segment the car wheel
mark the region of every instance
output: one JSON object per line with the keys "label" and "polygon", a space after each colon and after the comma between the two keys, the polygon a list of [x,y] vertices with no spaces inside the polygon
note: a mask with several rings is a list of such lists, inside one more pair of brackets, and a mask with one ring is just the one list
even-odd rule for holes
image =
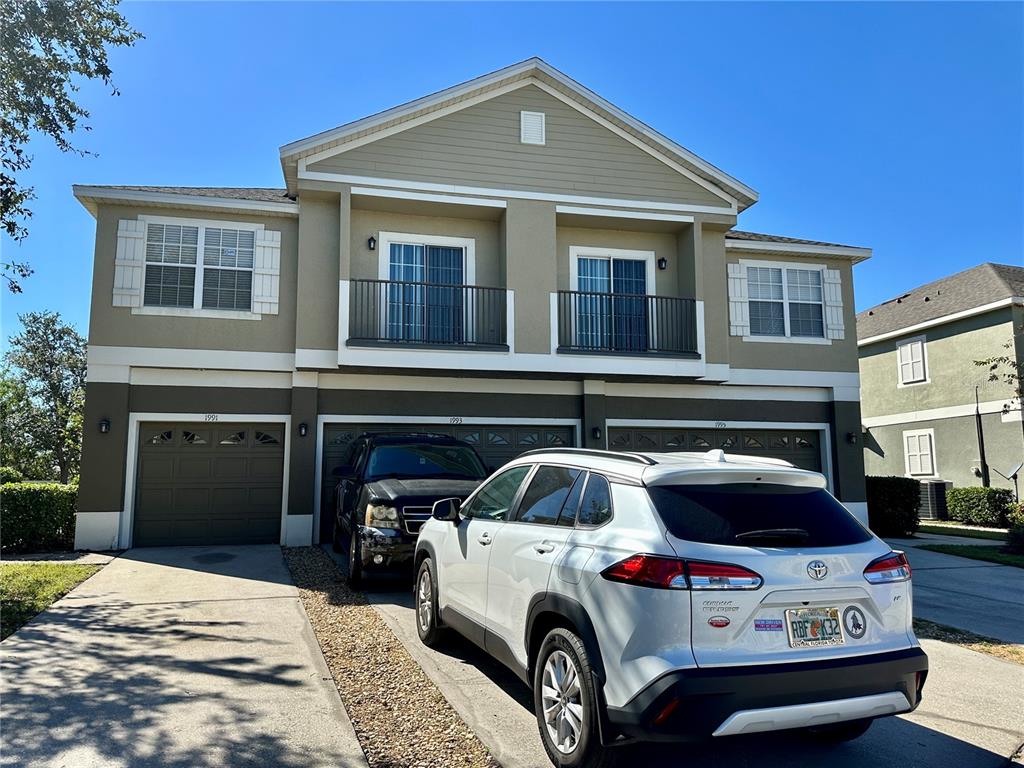
{"label": "car wheel", "polygon": [[806,733],[814,740],[826,743],[838,744],[855,739],[863,735],[873,723],[873,719],[861,719],[827,725],[807,728]]}
{"label": "car wheel", "polygon": [[597,696],[593,686],[590,662],[582,642],[576,634],[566,629],[556,628],[545,637],[536,661],[534,673],[534,708],[542,741],[551,762],[560,768],[611,768],[615,763],[615,754],[600,745],[598,722],[599,713]]}
{"label": "car wheel", "polygon": [[354,589],[360,589],[364,582],[364,575],[361,558],[361,550],[358,532],[354,526],[350,536],[348,554],[348,575],[347,582],[350,587]]}
{"label": "car wheel", "polygon": [[418,635],[422,643],[429,647],[435,647],[439,642],[443,634],[440,626],[436,582],[432,562],[429,557],[424,559],[419,568],[415,583],[416,626]]}

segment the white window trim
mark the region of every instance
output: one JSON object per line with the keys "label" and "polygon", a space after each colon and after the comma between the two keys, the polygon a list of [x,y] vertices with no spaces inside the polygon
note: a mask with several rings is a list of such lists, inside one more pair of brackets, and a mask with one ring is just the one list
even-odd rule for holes
{"label": "white window trim", "polygon": [[[202,293],[206,228],[223,228],[243,230],[258,233],[264,231],[265,224],[223,220],[201,219],[147,215],[138,215],[137,220],[146,224],[151,223],[194,226],[199,228],[193,303],[192,308],[145,306],[145,273],[149,265],[145,254],[148,232],[143,240],[143,272],[141,305],[132,309],[132,315],[145,315],[224,319],[261,320],[261,314],[243,310],[221,310],[202,307]],[[255,287],[255,265],[252,270]],[[253,299],[251,294],[250,303],[251,308]]]}
{"label": "white window trim", "polygon": [[[782,280],[785,335],[781,336],[757,335],[749,334],[742,337],[743,342],[764,343],[781,343],[823,345],[832,345],[833,340],[828,337],[828,330],[825,303],[825,273],[827,266],[818,264],[740,259],[739,263],[743,268],[743,279],[748,281],[747,272],[747,267],[760,267],[777,268],[783,270]],[[785,273],[786,269],[796,269],[808,271],[818,271],[821,276],[822,298],[820,305],[822,309],[823,337],[790,336],[790,319],[788,289],[788,281]],[[747,302],[748,306],[751,300],[748,294]]]}
{"label": "white window trim", "polygon": [[427,246],[460,247],[464,250],[464,271],[465,285],[476,286],[475,239],[469,238],[380,231],[377,238],[378,242],[378,278],[386,281],[390,280],[390,245],[395,244],[406,244]]}
{"label": "white window trim", "polygon": [[[933,428],[917,430],[906,430],[901,433],[903,456],[904,454],[905,474],[906,477],[917,479],[931,479],[939,477],[937,462],[937,454],[936,445]],[[929,440],[930,454],[932,469],[931,474],[912,474],[910,468],[909,454],[907,450],[907,437],[920,437],[927,436]]]}
{"label": "white window trim", "polygon": [[[925,334],[901,340],[895,348],[897,388],[904,388],[930,384],[930,370],[928,362],[927,341]],[[922,351],[922,362],[924,378],[919,380],[904,382],[902,378],[902,370],[900,356],[900,348],[917,342],[920,342]]]}
{"label": "white window trim", "polygon": [[[610,261],[614,259],[625,259],[645,262],[646,295],[656,295],[656,252],[647,250],[624,249],[601,247],[577,246],[569,246],[570,260],[570,291],[579,291],[579,273],[578,266],[580,258],[602,258]],[[658,325],[653,316],[657,309],[656,302],[651,309],[652,315],[649,334],[649,341],[651,345],[656,345],[658,340],[656,333]],[[573,327],[572,332],[573,338],[577,338],[576,319],[572,318]],[[556,333],[557,325],[552,326],[552,335]]]}

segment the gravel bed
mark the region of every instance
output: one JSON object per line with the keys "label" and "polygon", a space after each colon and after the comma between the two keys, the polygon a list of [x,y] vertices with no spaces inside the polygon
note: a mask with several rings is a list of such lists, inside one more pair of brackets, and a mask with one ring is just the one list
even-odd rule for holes
{"label": "gravel bed", "polygon": [[1024,665],[1024,645],[1009,643],[975,634],[971,632],[947,626],[921,619],[913,619],[913,625],[915,634],[918,639],[933,639],[957,645],[1011,662]]}
{"label": "gravel bed", "polygon": [[361,593],[350,590],[335,562],[320,548],[284,548],[285,559],[327,663],[371,768],[500,768],[498,764],[405,649]]}

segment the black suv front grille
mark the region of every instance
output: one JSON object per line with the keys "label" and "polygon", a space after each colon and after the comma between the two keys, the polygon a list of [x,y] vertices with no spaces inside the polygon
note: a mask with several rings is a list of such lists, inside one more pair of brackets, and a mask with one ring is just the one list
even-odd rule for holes
{"label": "black suv front grille", "polygon": [[412,535],[418,535],[419,531],[422,526],[432,515],[432,507],[418,506],[407,506],[402,509],[405,530]]}

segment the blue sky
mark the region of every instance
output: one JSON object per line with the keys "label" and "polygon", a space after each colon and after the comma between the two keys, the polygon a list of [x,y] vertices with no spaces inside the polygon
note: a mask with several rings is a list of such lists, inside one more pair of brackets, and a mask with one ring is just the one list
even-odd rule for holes
{"label": "blue sky", "polygon": [[112,56],[118,98],[99,85],[84,84],[80,100],[92,111],[91,132],[79,135],[78,144],[99,157],[63,156],[42,138],[30,145],[35,165],[23,178],[38,191],[28,239],[18,246],[3,236],[3,257],[28,259],[36,270],[21,296],[2,297],[3,338],[17,331],[16,314],[36,309],[56,309],[86,331],[95,222],[70,194],[72,183],[237,186],[282,186],[278,146],[536,55],[759,191],[761,201],[741,216],[739,228],[874,247],[875,257],[855,270],[858,310],[916,285],[985,261],[1024,264],[1024,65],[1024,6],[1018,3],[511,4],[169,3],[128,2],[122,10],[147,39]]}

